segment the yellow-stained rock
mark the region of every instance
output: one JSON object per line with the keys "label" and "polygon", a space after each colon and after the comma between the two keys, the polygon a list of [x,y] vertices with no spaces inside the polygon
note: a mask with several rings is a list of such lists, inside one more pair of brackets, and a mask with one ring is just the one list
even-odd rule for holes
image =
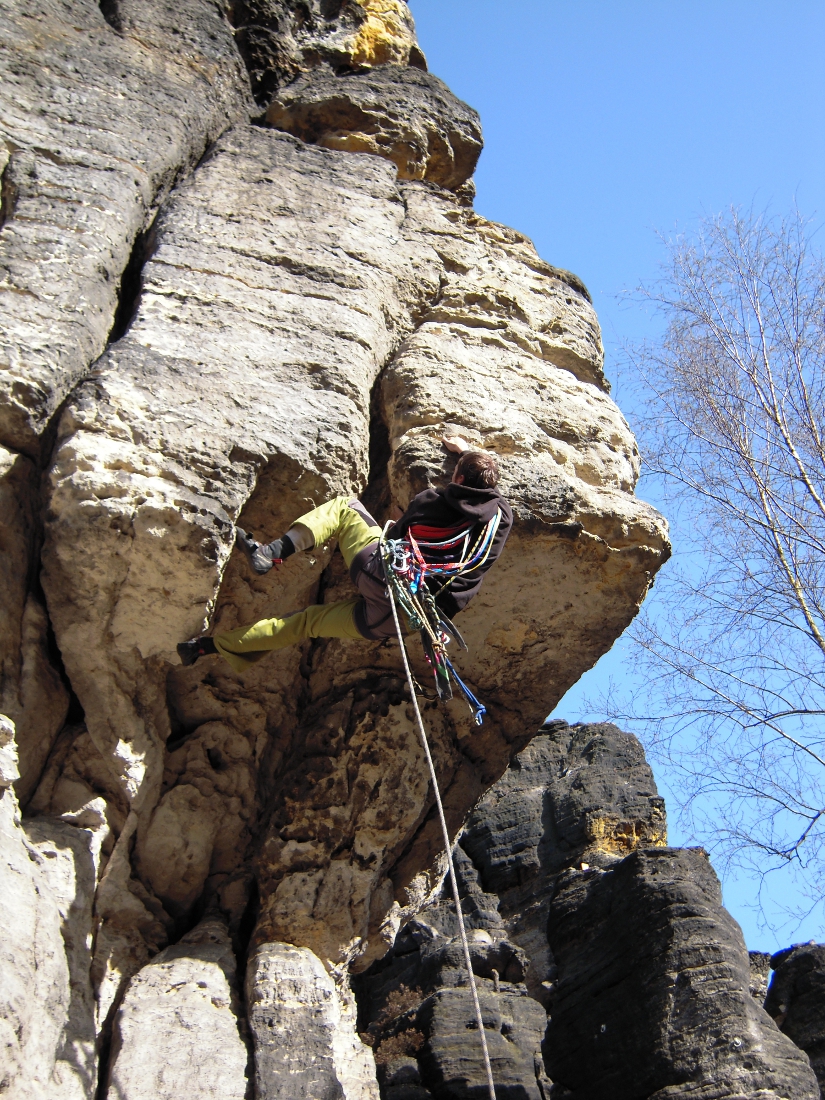
{"label": "yellow-stained rock", "polygon": [[626,820],[616,815],[595,813],[589,814],[586,819],[585,828],[589,844],[582,857],[586,860],[591,851],[622,857],[637,848],[652,847],[663,847],[667,845],[667,833],[665,816],[663,810],[656,810],[649,818]]}
{"label": "yellow-stained rock", "polygon": [[365,12],[366,18],[358,32],[344,43],[353,65],[365,65],[408,64],[411,51],[417,44],[413,19],[407,4],[400,0],[358,0],[358,6]]}

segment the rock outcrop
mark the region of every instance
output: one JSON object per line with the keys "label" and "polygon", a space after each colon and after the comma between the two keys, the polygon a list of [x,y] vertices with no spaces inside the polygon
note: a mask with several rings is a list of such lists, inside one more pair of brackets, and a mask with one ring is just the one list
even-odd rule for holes
{"label": "rock outcrop", "polygon": [[[513,1096],[590,1098],[745,1097],[816,1099],[817,1085],[804,1052],[785,1037],[752,993],[749,958],[738,927],[722,906],[718,881],[703,851],[666,848],[664,807],[638,741],[609,724],[571,726],[549,722],[472,811],[455,852],[463,907],[496,1080],[507,1084]],[[375,1050],[384,1100],[461,1098],[484,1094],[484,1073],[480,1045],[468,1042],[469,1011],[455,911],[447,891],[401,930],[390,952],[356,980],[360,1028]],[[816,1059],[824,1000],[812,956],[800,957],[795,971],[777,969],[773,1010],[787,1012],[788,1034]]]}
{"label": "rock outcrop", "polygon": [[773,972],[765,1001],[765,1009],[774,1019],[780,1030],[808,1055],[823,1095],[825,1095],[825,945],[811,943],[795,946],[775,954],[769,961]]}
{"label": "rock outcrop", "polygon": [[433,75],[410,67],[387,66],[377,69],[338,76],[332,73],[311,73],[299,78],[282,90],[267,109],[266,117],[268,124],[326,148],[373,153],[387,158],[396,165],[399,180],[426,179],[454,192],[472,176],[483,145],[478,114],[455,97],[443,82]]}
{"label": "rock outcrop", "polygon": [[[430,787],[393,644],[320,640],[273,656],[239,676],[214,657],[182,669],[174,645],[204,628],[223,628],[353,592],[331,545],[290,560],[276,576],[252,577],[233,549],[234,524],[272,536],[329,494],[364,494],[379,518],[452,470],[438,439],[451,429],[498,453],[517,521],[506,553],[460,624],[472,650],[455,663],[489,708],[481,731],[460,703],[425,710],[453,833],[568,687],[606,650],[634,616],[669,548],[664,520],[633,494],[639,466],[635,442],[605,383],[599,328],[586,290],[576,277],[547,265],[524,237],[473,212],[469,179],[481,144],[477,115],[428,73],[402,0],[244,0],[225,9],[209,0],[3,0],[0,251],[5,319],[0,394],[0,543],[9,563],[1,605],[0,701],[17,726],[21,775],[7,794],[10,897],[20,897],[20,946],[4,956],[14,994],[5,1011],[15,1064],[10,1097],[94,1095],[98,1071],[123,1095],[176,1094],[198,1051],[174,1049],[143,1061],[143,1038],[161,1003],[215,1035],[235,1036],[233,980],[225,942],[191,940],[192,930],[222,921],[235,954],[249,952],[248,1003],[273,1007],[250,1019],[260,1097],[280,1089],[273,1065],[303,1065],[289,960],[299,951],[304,985],[326,991],[324,1023],[308,1056],[327,1066],[329,1087],[348,1097],[375,1095],[370,1053],[355,1034],[349,976],[382,956],[400,924],[439,889],[444,864]],[[213,1087],[238,1092],[246,1037],[231,1038],[232,1082]],[[51,966],[56,994],[46,1012],[39,982]],[[56,836],[62,856],[28,856]],[[429,672],[414,649],[417,678]]]}
{"label": "rock outcrop", "polygon": [[364,67],[407,65],[426,70],[426,61],[417,42],[412,16],[404,0],[277,0],[234,0],[229,12],[238,45],[248,68],[252,90],[258,103],[265,107],[280,87],[291,82],[307,70],[322,69],[345,73]]}
{"label": "rock outcrop", "polygon": [[572,725],[554,720],[519,754],[501,780],[481,799],[468,821],[460,843],[478,870],[480,889],[498,899],[494,907],[503,920],[509,936],[526,950],[529,961],[525,979],[531,994],[546,1005],[554,965],[547,938],[547,923],[558,872],[579,865],[606,865],[636,849],[666,844],[666,811],[639,741],[610,724]]}
{"label": "rock outcrop", "polygon": [[818,1089],[806,1058],[780,1031],[750,993],[748,955],[738,926],[722,907],[720,885],[703,851],[666,849],[637,851],[612,868],[570,871],[560,878],[550,910],[548,939],[558,969],[549,1003],[550,1021],[545,1042],[549,1074],[574,1092],[594,1098],[641,1097],[738,1097],[743,1096],[817,1098]]}
{"label": "rock outcrop", "polygon": [[[480,1043],[472,1038],[477,1032],[474,1007],[466,982],[464,958],[453,906],[444,899],[402,928],[390,952],[355,982],[362,1033],[374,1048],[382,1097],[386,1100],[417,1100],[432,1096],[465,1097],[484,1094],[487,1082]],[[508,939],[505,927],[491,904],[485,919],[479,919],[477,875],[459,848],[459,877],[464,897],[470,902],[470,949],[494,1077],[515,1096],[540,1100],[550,1085],[543,1066],[541,1048],[548,1019],[542,1005],[530,995],[523,981],[529,960],[523,951]]]}
{"label": "rock outcrop", "polygon": [[225,926],[218,920],[206,919],[182,937],[178,943],[161,951],[130,980],[115,1018],[106,1096],[118,1100],[154,1100],[158,1097],[187,1095],[218,1100],[243,1100],[248,1094],[247,1070],[249,1053],[240,1028],[235,955]]}
{"label": "rock outcrop", "polygon": [[331,976],[311,950],[284,943],[268,943],[261,946],[251,958],[247,974],[247,1001],[249,1025],[254,1040],[256,1095],[270,1097],[288,1096],[300,1100],[312,1100],[316,1097],[357,1097],[366,1100],[379,1100],[372,1053],[360,1040],[355,1031],[355,1007],[352,997],[342,998]]}

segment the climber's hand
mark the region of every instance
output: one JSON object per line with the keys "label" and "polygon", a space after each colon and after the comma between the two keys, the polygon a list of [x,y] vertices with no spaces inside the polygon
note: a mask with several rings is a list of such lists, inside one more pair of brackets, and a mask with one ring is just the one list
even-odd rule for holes
{"label": "climber's hand", "polygon": [[442,437],[442,443],[448,450],[454,453],[461,454],[470,449],[470,444],[464,438],[457,436],[446,436]]}

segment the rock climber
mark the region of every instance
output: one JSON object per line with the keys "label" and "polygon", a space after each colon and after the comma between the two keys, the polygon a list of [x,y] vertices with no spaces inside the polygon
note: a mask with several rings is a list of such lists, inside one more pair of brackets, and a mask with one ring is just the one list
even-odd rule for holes
{"label": "rock climber", "polygon": [[[396,635],[379,546],[381,527],[358,501],[342,495],[298,518],[282,537],[262,545],[240,528],[236,528],[236,540],[256,573],[265,574],[298,551],[307,551],[335,537],[360,598],[323,605],[313,605],[282,618],[270,618],[230,631],[194,638],[176,646],[183,665],[193,665],[201,656],[220,654],[237,671],[243,671],[270,651],[280,649],[309,638],[328,637],[379,640]],[[435,599],[439,610],[450,619],[465,607],[481,587],[483,576],[500,554],[513,523],[512,509],[496,488],[500,474],[494,456],[488,452],[474,450],[459,436],[445,436],[442,441],[447,449],[460,455],[450,483],[446,487],[427,489],[417,495],[387,531],[387,539],[402,539],[411,526],[430,528],[446,536],[473,523],[478,531],[500,511],[501,517],[489,555],[481,565],[460,576]]]}

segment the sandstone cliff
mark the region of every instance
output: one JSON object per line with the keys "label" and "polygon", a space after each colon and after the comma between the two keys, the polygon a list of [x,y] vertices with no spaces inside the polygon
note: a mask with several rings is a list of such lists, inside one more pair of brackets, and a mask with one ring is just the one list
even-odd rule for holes
{"label": "sandstone cliff", "polygon": [[[638,741],[610,724],[574,725],[554,720],[546,725],[471,812],[457,848],[465,921],[471,928],[472,951],[492,1060],[513,1097],[591,1100],[750,1097],[816,1099],[820,1093],[805,1050],[817,1068],[823,1047],[822,947],[783,954],[768,996],[751,993],[749,958],[740,930],[722,906],[718,881],[703,850],[667,848],[664,806]],[[375,1049],[383,1100],[484,1096],[484,1077],[480,1046],[467,1041],[473,1011],[463,977],[454,905],[443,895],[403,928],[390,952],[356,980],[361,1029]]]}
{"label": "sandstone cliff", "polygon": [[351,592],[332,545],[257,579],[233,551],[234,523],[271,536],[331,493],[363,494],[378,516],[451,472],[438,438],[450,428],[498,454],[517,522],[505,555],[460,623],[471,647],[456,663],[489,707],[480,731],[459,702],[425,711],[453,832],[562,695],[628,625],[669,550],[663,518],[633,495],[639,457],[629,428],[607,392],[597,320],[582,282],[542,261],[526,238],[473,212],[471,177],[482,142],[478,116],[428,71],[402,0],[3,0],[0,256],[3,323],[0,380],[0,543],[3,554],[0,708],[15,724],[20,769],[3,796],[5,900],[14,920],[2,949],[3,1088],[9,1097],[161,1097],[174,1094],[260,1096],[378,1096],[372,1051],[357,1036],[350,978],[384,955],[401,925],[438,892],[444,867],[430,789],[393,643],[319,642],[273,656],[239,676],[214,657],[182,669],[174,644],[191,635]]}

